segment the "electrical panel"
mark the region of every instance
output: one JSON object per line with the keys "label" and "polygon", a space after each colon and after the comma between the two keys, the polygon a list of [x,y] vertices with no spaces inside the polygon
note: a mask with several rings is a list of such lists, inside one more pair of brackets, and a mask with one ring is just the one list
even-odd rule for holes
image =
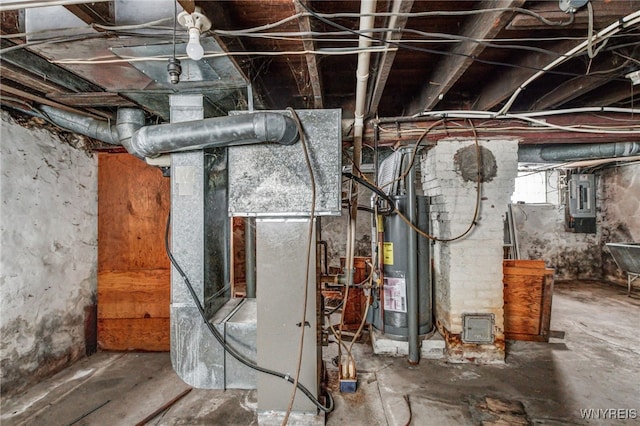
{"label": "electrical panel", "polygon": [[569,212],[572,217],[577,218],[595,218],[596,214],[595,207],[595,178],[593,174],[572,174],[569,183]]}
{"label": "electrical panel", "polygon": [[567,226],[568,230],[578,233],[596,233],[595,179],[594,174],[571,174],[568,184],[568,191],[567,206],[568,210],[567,219]]}

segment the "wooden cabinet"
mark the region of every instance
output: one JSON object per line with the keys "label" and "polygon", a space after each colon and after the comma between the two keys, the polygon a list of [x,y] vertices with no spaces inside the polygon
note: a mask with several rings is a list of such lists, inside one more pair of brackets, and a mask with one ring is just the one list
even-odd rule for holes
{"label": "wooden cabinet", "polygon": [[548,341],[549,338],[553,289],[553,280],[554,270],[546,268],[543,260],[504,260],[503,265],[504,277],[503,281],[504,287],[504,330],[506,338],[515,340]]}
{"label": "wooden cabinet", "polygon": [[170,186],[168,178],[163,177],[159,169],[147,165],[142,161],[126,153],[118,154],[99,153],[98,159],[98,345],[103,350],[131,350],[166,351],[170,350],[169,333],[170,275],[170,265],[165,251],[164,236],[167,217],[170,207]]}

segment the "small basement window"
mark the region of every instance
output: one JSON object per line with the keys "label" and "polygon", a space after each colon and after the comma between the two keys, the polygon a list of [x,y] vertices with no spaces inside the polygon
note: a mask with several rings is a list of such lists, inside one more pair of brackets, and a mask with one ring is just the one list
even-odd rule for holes
{"label": "small basement window", "polygon": [[555,204],[559,204],[558,179],[558,172],[555,170],[542,170],[540,171],[530,170],[519,171],[515,181],[515,190],[511,198],[512,203],[535,203],[542,204],[546,203]]}

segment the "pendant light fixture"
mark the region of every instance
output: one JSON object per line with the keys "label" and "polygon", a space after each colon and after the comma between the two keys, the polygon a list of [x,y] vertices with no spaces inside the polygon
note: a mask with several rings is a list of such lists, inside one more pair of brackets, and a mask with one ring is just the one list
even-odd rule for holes
{"label": "pendant light fixture", "polygon": [[186,48],[186,52],[189,58],[196,61],[202,59],[205,51],[200,43],[200,36],[203,31],[208,31],[211,27],[211,22],[202,12],[200,7],[196,6],[194,13],[189,13],[185,11],[181,12],[178,16],[178,21],[182,26],[187,27],[189,35],[189,41]]}

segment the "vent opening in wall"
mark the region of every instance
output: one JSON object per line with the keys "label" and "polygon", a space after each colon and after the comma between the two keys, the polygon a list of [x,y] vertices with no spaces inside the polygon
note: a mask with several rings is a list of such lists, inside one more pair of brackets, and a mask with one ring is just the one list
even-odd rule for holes
{"label": "vent opening in wall", "polygon": [[494,342],[494,332],[493,334],[495,318],[494,314],[462,314],[463,324],[462,339],[463,343],[490,344]]}

